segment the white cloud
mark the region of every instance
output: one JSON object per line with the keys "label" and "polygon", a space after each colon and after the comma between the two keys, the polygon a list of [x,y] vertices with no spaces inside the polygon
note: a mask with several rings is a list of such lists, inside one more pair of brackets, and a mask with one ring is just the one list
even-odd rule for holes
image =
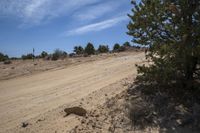
{"label": "white cloud", "polygon": [[81,21],[79,20],[83,21],[81,20],[85,21],[89,21],[100,17],[110,12],[114,12],[121,4],[121,0],[116,1],[118,2],[111,0],[109,1],[108,1],[95,5],[89,7],[83,10],[80,10],[75,13],[74,13],[73,17],[78,20]]}
{"label": "white cloud", "polygon": [[98,0],[53,0],[0,0],[0,17],[2,16],[11,15],[17,17],[21,19],[23,23],[23,25],[38,25],[46,21],[59,16],[64,15],[68,15],[75,10],[87,5],[96,3],[97,2],[101,0]]}
{"label": "white cloud", "polygon": [[[38,25],[45,24],[51,20],[57,17],[66,16],[70,21],[74,21],[78,24],[87,22],[87,23],[98,18],[111,16],[112,15],[108,13],[114,12],[118,14],[117,10],[120,6],[124,4],[124,0],[71,0],[0,0],[0,19],[7,16],[11,17],[15,17],[21,20],[21,24],[19,26],[20,28],[36,26]],[[71,17],[75,18],[75,20],[71,18]]]}
{"label": "white cloud", "polygon": [[78,35],[83,34],[89,32],[100,31],[114,26],[118,24],[123,21],[127,20],[128,18],[125,16],[121,16],[119,17],[115,17],[117,18],[110,19],[100,22],[92,24],[91,24],[81,27],[65,32],[64,35],[67,36]]}

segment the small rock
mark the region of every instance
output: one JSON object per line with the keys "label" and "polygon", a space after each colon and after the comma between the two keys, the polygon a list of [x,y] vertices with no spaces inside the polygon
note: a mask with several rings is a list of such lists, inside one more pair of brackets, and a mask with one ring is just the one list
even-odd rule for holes
{"label": "small rock", "polygon": [[95,128],[96,126],[96,124],[94,122],[92,125],[92,128]]}
{"label": "small rock", "polygon": [[67,116],[71,114],[74,114],[80,116],[86,116],[87,111],[83,108],[81,107],[73,107],[69,108],[65,108],[64,110],[66,113],[65,117],[66,116]]}
{"label": "small rock", "polygon": [[21,127],[25,128],[26,127],[30,124],[26,122],[23,122]]}
{"label": "small rock", "polygon": [[46,120],[44,119],[38,119],[37,122],[40,122]]}
{"label": "small rock", "polygon": [[99,114],[96,114],[95,117],[99,117]]}
{"label": "small rock", "polygon": [[178,125],[182,125],[182,121],[179,119],[176,120],[176,121]]}
{"label": "small rock", "polygon": [[84,124],[86,122],[83,118],[83,120],[81,120],[81,123]]}

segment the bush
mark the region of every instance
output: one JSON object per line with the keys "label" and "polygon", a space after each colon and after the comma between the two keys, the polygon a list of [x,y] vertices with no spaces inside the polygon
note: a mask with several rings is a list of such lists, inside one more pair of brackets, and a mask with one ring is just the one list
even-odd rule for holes
{"label": "bush", "polygon": [[82,46],[75,46],[74,48],[74,52],[78,55],[84,54],[84,50]]}
{"label": "bush", "polygon": [[0,53],[0,62],[3,61],[5,61],[9,59],[8,55],[4,55],[3,53]]}
{"label": "bush", "polygon": [[42,58],[44,58],[48,56],[48,53],[44,51],[43,50],[40,56]]}
{"label": "bush", "polygon": [[119,46],[121,47],[117,50],[120,52],[122,52],[126,50],[126,47],[124,46]]}
{"label": "bush", "polygon": [[71,53],[70,52],[69,57],[73,57],[77,54],[74,53]]}
{"label": "bush", "polygon": [[113,48],[114,53],[115,52],[118,52],[120,48],[120,44],[116,43]]}
{"label": "bush", "polygon": [[121,46],[117,43],[116,43],[113,48],[113,52],[122,52],[126,50],[126,47],[124,46],[125,45]]}
{"label": "bush", "polygon": [[67,57],[67,53],[64,51],[57,49],[56,49],[52,55],[52,60],[55,60],[53,61],[60,59],[66,58]]}
{"label": "bush", "polygon": [[130,43],[128,42],[126,42],[122,45],[125,47],[131,47]]}
{"label": "bush", "polygon": [[101,53],[105,53],[109,52],[109,48],[108,45],[99,45],[98,52]]}
{"label": "bush", "polygon": [[85,53],[89,55],[94,55],[95,53],[95,49],[92,43],[88,43],[86,47],[85,48]]}
{"label": "bush", "polygon": [[33,54],[29,53],[30,54],[24,55],[23,54],[21,58],[24,60],[29,59],[33,59],[35,56]]}

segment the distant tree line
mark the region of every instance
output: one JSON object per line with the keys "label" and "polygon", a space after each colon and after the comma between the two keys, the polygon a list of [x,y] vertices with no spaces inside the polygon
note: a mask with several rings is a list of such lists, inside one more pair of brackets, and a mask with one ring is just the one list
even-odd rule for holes
{"label": "distant tree line", "polygon": [[0,53],[0,61],[5,61],[9,59],[8,55],[6,55],[2,53]]}
{"label": "distant tree line", "polygon": [[131,46],[132,45],[128,42],[126,42],[122,45],[118,44],[119,43],[114,44],[113,48],[114,49],[110,50],[108,45],[104,45],[104,44],[99,45],[97,49],[95,49],[93,44],[89,42],[84,49],[82,46],[75,46],[74,49],[74,54],[71,55],[92,55],[101,53],[116,52],[122,52],[132,47],[136,48],[140,48],[141,47]]}
{"label": "distant tree line", "polygon": [[0,53],[0,61],[14,60],[19,59],[28,60],[33,59],[37,59],[42,58],[48,60],[54,60],[63,59],[69,56],[69,57],[80,56],[87,56],[104,53],[114,52],[122,52],[132,47],[133,48],[139,48],[141,47],[130,46],[132,45],[128,42],[125,42],[125,43],[121,45],[117,43],[113,46],[112,50],[110,50],[108,45],[103,44],[99,45],[97,49],[95,49],[94,45],[90,42],[84,47],[83,47],[80,45],[75,46],[73,52],[68,55],[68,53],[62,50],[58,49],[56,49],[53,53],[49,54],[48,52],[44,51],[42,51],[40,55],[34,55],[34,53],[29,53],[21,56],[21,58],[17,58],[15,57],[9,58],[8,55],[4,55],[3,53]]}

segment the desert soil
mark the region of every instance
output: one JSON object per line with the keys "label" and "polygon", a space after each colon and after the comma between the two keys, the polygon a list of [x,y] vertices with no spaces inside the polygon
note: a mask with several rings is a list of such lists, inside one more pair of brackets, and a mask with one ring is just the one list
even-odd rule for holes
{"label": "desert soil", "polygon": [[[135,65],[144,61],[144,53],[132,52],[133,53],[123,54],[119,56],[110,56],[103,58],[94,59],[80,63],[80,60],[75,61],[76,63],[68,65],[66,64],[58,66],[50,65],[51,70],[43,71],[47,69],[43,68],[40,72],[35,73],[35,71],[27,74],[22,72],[17,72],[13,70],[13,74],[5,71],[10,74],[6,75],[4,70],[0,74],[0,120],[0,132],[4,133],[15,132],[31,132],[35,133],[42,132],[40,133],[49,132],[47,133],[71,132],[78,125],[82,123],[81,116],[71,115],[64,117],[66,112],[62,111],[67,107],[79,106],[85,108],[89,113],[92,110],[96,110],[108,100],[106,99],[112,98],[126,89],[127,89],[133,80],[137,73]],[[98,132],[110,132],[106,129],[102,129]],[[22,123],[27,124],[27,127],[23,128]]]}

